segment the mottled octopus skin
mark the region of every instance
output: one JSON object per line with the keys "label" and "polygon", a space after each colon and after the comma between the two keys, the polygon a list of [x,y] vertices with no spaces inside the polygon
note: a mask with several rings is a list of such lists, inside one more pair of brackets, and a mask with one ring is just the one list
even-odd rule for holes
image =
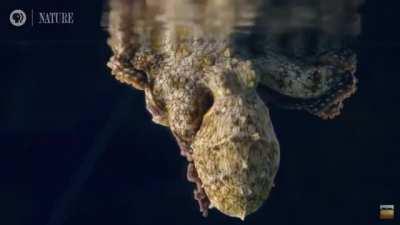
{"label": "mottled octopus skin", "polygon": [[192,146],[194,150],[193,155],[194,163],[208,197],[213,205],[219,210],[225,214],[243,219],[252,212],[256,211],[267,197],[273,185],[273,181],[279,166],[279,145],[274,132],[267,108],[255,93],[222,96],[216,99],[212,108],[204,116],[203,123],[197,134]]}
{"label": "mottled octopus skin", "polygon": [[[354,75],[356,68],[356,56],[348,49],[329,48],[331,41],[324,42],[312,56],[288,54],[273,46],[267,36],[258,42],[247,41],[248,45],[241,45],[232,37],[238,18],[245,17],[245,24],[256,26],[259,20],[258,11],[266,1],[255,0],[215,1],[176,0],[160,1],[152,0],[128,1],[111,1],[108,26],[110,35],[109,44],[113,53],[108,65],[116,79],[144,92],[148,111],[152,114],[154,122],[169,128],[176,139],[182,154],[189,161],[187,178],[196,184],[194,195],[200,206],[203,215],[207,216],[207,209],[214,207],[226,215],[243,219],[248,215],[256,211],[268,197],[278,170],[280,158],[280,148],[274,130],[266,103],[293,109],[305,110],[322,118],[332,118],[339,114],[343,100],[355,92],[356,82]],[[323,40],[335,39],[328,35]],[[259,96],[259,92],[264,92],[263,99]]]}

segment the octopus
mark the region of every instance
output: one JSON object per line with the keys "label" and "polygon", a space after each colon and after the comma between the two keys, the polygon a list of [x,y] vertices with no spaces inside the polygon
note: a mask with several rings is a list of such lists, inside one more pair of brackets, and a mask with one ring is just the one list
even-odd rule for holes
{"label": "octopus", "polygon": [[188,160],[187,179],[195,184],[194,196],[203,215],[207,216],[208,210],[214,208],[226,215],[242,219],[259,209],[271,192],[280,162],[280,146],[271,119],[269,107],[280,107],[307,112],[323,119],[332,119],[340,114],[344,100],[356,92],[356,75],[357,57],[351,46],[360,30],[360,19],[357,12],[360,1],[336,1],[333,10],[331,1],[284,1],[280,5],[274,1],[248,0],[168,0],[160,1],[154,0],[110,1],[107,26],[110,37],[108,42],[113,54],[108,63],[112,75],[119,81],[145,93],[146,108],[152,116],[153,122],[168,128],[177,141],[181,155]]}

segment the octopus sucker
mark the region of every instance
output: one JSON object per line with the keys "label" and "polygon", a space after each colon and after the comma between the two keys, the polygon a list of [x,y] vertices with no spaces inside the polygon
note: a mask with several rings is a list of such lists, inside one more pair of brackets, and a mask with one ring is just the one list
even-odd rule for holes
{"label": "octopus sucker", "polygon": [[[203,216],[207,216],[210,208],[214,208],[228,216],[244,219],[259,209],[271,193],[280,165],[280,146],[272,121],[269,108],[277,106],[289,109],[302,110],[324,119],[331,119],[339,115],[344,101],[354,94],[357,88],[356,70],[357,66],[357,57],[350,44],[359,32],[359,19],[347,20],[342,11],[348,9],[358,18],[357,10],[358,0],[339,0],[334,4],[339,10],[328,10],[333,6],[327,1],[286,1],[282,4],[267,0],[200,1],[194,0],[123,0],[112,0],[110,4],[108,31],[110,36],[108,42],[113,54],[107,64],[116,80],[144,92],[146,106],[154,122],[169,129],[176,140],[180,153],[187,161],[187,180],[195,184],[193,195]],[[296,10],[296,14],[288,15],[284,7]],[[321,13],[326,13],[325,20],[318,19]]]}
{"label": "octopus sucker", "polygon": [[196,184],[196,188],[194,191],[194,197],[197,201],[199,205],[200,211],[204,217],[207,217],[208,213],[208,209],[210,205],[210,202],[202,186],[202,183],[200,178],[199,178],[196,170],[193,163],[189,163],[188,165],[187,172],[187,179],[191,182]]}

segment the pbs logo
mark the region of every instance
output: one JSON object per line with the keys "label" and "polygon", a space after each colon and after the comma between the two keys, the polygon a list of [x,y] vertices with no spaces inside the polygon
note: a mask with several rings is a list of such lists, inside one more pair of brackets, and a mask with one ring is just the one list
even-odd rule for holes
{"label": "pbs logo", "polygon": [[23,26],[26,23],[27,17],[24,11],[19,9],[12,11],[9,18],[11,24],[17,27]]}

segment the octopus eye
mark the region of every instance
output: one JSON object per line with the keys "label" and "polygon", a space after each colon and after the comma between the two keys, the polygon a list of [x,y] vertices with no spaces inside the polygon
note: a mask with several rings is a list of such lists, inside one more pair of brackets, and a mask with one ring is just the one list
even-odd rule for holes
{"label": "octopus eye", "polygon": [[214,104],[214,97],[211,92],[212,91],[208,91],[204,92],[206,93],[203,99],[202,98],[202,102],[200,102],[203,107],[202,112],[203,110],[202,114],[201,118],[202,117],[211,109]]}

